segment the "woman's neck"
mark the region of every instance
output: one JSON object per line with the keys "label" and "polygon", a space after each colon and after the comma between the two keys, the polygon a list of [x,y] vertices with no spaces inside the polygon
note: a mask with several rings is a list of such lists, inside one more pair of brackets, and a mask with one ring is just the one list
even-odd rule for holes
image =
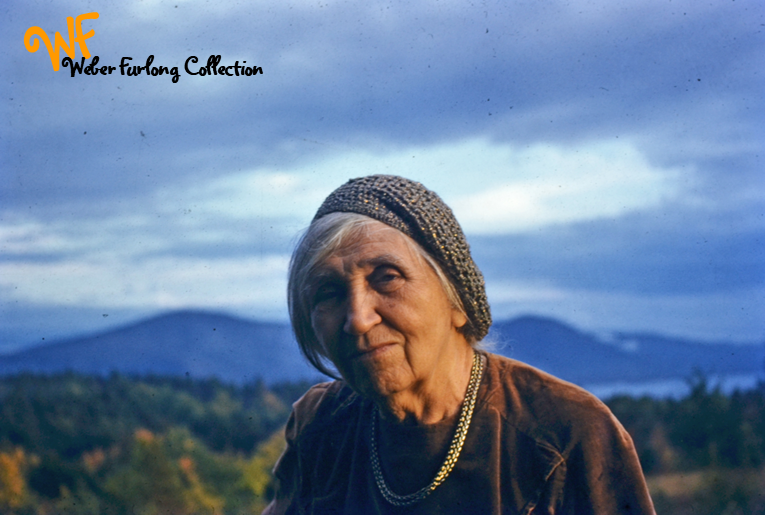
{"label": "woman's neck", "polygon": [[470,380],[474,351],[470,345],[456,347],[450,356],[445,356],[433,374],[406,390],[375,400],[380,410],[381,416],[388,421],[411,425],[431,425],[456,416],[459,412]]}

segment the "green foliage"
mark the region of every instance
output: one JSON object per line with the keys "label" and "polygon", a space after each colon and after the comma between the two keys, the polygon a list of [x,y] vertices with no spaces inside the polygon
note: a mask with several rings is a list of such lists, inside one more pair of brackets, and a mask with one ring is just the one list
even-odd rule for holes
{"label": "green foliage", "polygon": [[648,481],[657,513],[665,515],[765,515],[765,468],[761,469],[743,468],[729,469],[710,468],[690,473],[674,473],[649,476]]}
{"label": "green foliage", "polygon": [[104,490],[126,512],[132,511],[142,515],[156,515],[162,513],[187,514],[220,513],[224,503],[223,499],[201,481],[194,456],[199,454],[198,445],[185,430],[172,429],[166,436],[157,436],[146,430],[136,431],[131,447],[128,463],[109,476],[105,481]]}
{"label": "green foliage", "polygon": [[259,383],[238,387],[223,384],[216,380],[197,380],[153,377],[142,379],[133,379],[118,375],[105,378],[66,374],[51,377],[26,375],[0,379],[0,445],[17,445],[37,453],[53,452],[61,457],[72,458],[97,447],[107,447],[113,443],[130,438],[137,428],[144,428],[154,432],[163,432],[177,425],[188,427],[192,434],[214,450],[221,451],[251,453],[259,443],[283,423],[289,413],[289,406]]}
{"label": "green foliage", "polygon": [[138,379],[115,375],[107,378],[65,374],[56,376],[21,376],[0,378],[0,513],[20,515],[35,514],[220,514],[258,513],[265,507],[272,469],[280,451],[272,452],[283,439],[282,426],[289,413],[291,399],[283,400],[259,382],[240,387],[224,384],[218,381],[152,377]]}
{"label": "green foliage", "polygon": [[[153,377],[135,378],[113,375],[107,378],[66,374],[55,376],[21,376],[0,378],[0,513],[14,515],[236,514],[260,513],[274,491],[271,471],[284,446],[282,427],[289,413],[290,405],[310,384],[281,384],[270,389],[258,382],[238,387],[211,380]],[[632,436],[660,514],[765,514],[765,383],[753,390],[725,395],[699,375],[690,380],[691,393],[682,400],[618,397],[606,402]]]}
{"label": "green foliage", "polygon": [[273,436],[261,444],[255,454],[249,461],[245,467],[242,479],[242,484],[257,497],[263,499],[267,499],[271,497],[273,492],[273,478],[271,471],[274,465],[285,448],[285,442],[282,433],[275,433]]}
{"label": "green foliage", "polygon": [[691,390],[688,396],[680,400],[671,399],[657,400],[645,397],[638,399],[621,396],[610,399],[607,403],[612,411],[630,433],[638,450],[645,473],[656,473],[714,467],[721,468],[759,468],[765,465],[765,383],[761,383],[756,389],[724,395],[718,387],[711,388],[706,379],[700,375],[695,375],[689,382]]}
{"label": "green foliage", "polygon": [[753,390],[726,395],[717,387],[711,387],[703,375],[697,374],[689,380],[690,394],[682,400],[618,397],[609,400],[607,404],[632,436],[644,470],[647,474],[657,513],[679,515],[765,515],[765,382]]}

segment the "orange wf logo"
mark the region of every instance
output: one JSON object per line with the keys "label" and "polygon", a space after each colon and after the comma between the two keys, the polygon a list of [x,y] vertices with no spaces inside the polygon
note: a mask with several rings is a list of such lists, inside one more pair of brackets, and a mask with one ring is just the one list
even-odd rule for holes
{"label": "orange wf logo", "polygon": [[30,52],[35,53],[39,48],[41,39],[46,46],[50,56],[54,71],[59,71],[59,55],[60,49],[63,49],[68,56],[73,59],[75,58],[75,44],[79,44],[82,55],[86,58],[90,58],[91,55],[84,40],[94,36],[94,30],[91,30],[85,34],[82,33],[82,21],[86,19],[97,19],[100,15],[96,12],[93,12],[79,15],[75,18],[67,17],[68,33],[69,36],[68,45],[59,32],[55,32],[54,43],[52,46],[50,39],[46,33],[42,28],[35,26],[30,27],[25,33],[24,38],[25,47]]}

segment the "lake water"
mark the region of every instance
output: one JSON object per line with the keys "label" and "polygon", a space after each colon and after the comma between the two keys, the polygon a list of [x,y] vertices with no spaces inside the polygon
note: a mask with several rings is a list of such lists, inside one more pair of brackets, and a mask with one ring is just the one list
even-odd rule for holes
{"label": "lake water", "polygon": [[[657,398],[672,398],[679,399],[688,395],[690,389],[687,378],[677,378],[648,381],[637,383],[619,382],[600,384],[588,384],[582,386],[601,399],[607,399],[616,395],[627,395],[635,397],[646,396]],[[711,375],[706,378],[710,389],[718,385],[724,393],[731,393],[736,390],[748,390],[757,387],[758,382],[765,381],[763,374],[748,374],[717,376]]]}

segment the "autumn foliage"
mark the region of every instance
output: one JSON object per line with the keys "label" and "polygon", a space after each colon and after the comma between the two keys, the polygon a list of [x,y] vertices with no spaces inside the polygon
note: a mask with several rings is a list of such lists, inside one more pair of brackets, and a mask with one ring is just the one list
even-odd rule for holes
{"label": "autumn foliage", "polygon": [[[115,375],[106,378],[66,374],[54,376],[22,375],[0,379],[0,513],[12,515],[105,514],[176,515],[260,513],[273,492],[271,469],[284,447],[282,430],[292,403],[309,384],[285,384],[268,388],[260,382],[238,387],[216,381],[150,377],[132,378]],[[765,383],[750,391],[724,394],[699,375],[690,381],[690,393],[681,400],[617,397],[606,402],[633,437],[659,514],[668,515],[765,514]]]}

